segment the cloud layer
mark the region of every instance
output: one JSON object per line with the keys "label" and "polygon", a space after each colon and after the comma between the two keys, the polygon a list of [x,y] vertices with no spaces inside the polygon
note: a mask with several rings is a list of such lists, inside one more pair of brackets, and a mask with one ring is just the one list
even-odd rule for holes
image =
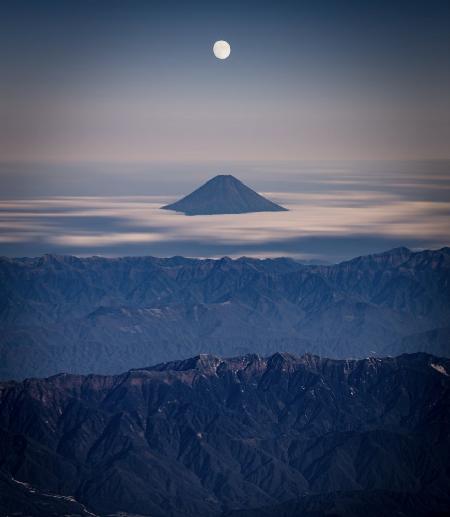
{"label": "cloud layer", "polygon": [[148,254],[161,256],[174,255],[201,256],[291,256],[295,258],[332,261],[399,245],[414,247],[438,247],[450,244],[450,173],[441,167],[420,176],[414,172],[392,174],[387,182],[382,175],[363,173],[357,169],[334,169],[334,174],[324,170],[313,175],[289,172],[290,191],[265,191],[264,195],[288,208],[289,212],[186,217],[182,214],[159,209],[163,204],[173,201],[176,197],[159,194],[150,196],[51,196],[23,199],[7,199],[0,201],[0,253],[8,255],[33,255],[50,252],[78,254],[124,255]]}

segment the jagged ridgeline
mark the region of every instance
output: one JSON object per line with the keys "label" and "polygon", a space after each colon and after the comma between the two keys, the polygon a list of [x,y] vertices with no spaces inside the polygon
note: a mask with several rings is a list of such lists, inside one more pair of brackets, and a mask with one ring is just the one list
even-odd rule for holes
{"label": "jagged ridgeline", "polygon": [[218,175],[213,178],[187,196],[176,202],[162,207],[163,209],[172,210],[190,215],[234,214],[257,212],[269,212],[286,211],[287,209],[267,199],[256,192],[231,175]]}
{"label": "jagged ridgeline", "polygon": [[150,515],[154,517],[188,517],[315,516],[444,515],[450,506],[449,490],[450,361],[423,354],[407,355],[396,358],[333,361],[309,355],[301,357],[278,353],[268,358],[252,355],[228,359],[205,355],[111,376],[58,375],[47,379],[0,383],[0,506],[4,515],[120,515]]}
{"label": "jagged ridgeline", "polygon": [[267,355],[281,350],[299,354],[310,352],[329,357],[341,358],[392,355],[406,352],[423,351],[442,356],[449,356],[450,286],[450,249],[416,252],[399,248],[385,253],[367,256],[330,266],[305,265],[290,259],[274,259],[260,260],[251,258],[210,260],[142,257],[109,259],[97,257],[85,258],[48,255],[38,258],[0,259],[0,288],[2,295],[0,307],[0,377],[5,379],[52,375],[61,371],[79,373],[119,373],[128,369],[191,356],[205,352],[226,356],[231,356],[254,352]]}

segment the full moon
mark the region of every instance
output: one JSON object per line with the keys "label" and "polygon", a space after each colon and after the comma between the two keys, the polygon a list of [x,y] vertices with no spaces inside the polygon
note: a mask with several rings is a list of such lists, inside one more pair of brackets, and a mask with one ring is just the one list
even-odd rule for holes
{"label": "full moon", "polygon": [[215,42],[213,48],[213,52],[216,57],[217,58],[223,60],[229,57],[231,50],[231,48],[228,42],[223,40],[220,40]]}

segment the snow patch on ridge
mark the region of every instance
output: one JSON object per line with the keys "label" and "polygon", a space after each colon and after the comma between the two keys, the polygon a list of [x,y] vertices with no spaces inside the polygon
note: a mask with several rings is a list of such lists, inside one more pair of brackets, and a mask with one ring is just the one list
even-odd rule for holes
{"label": "snow patch on ridge", "polygon": [[448,376],[448,374],[444,366],[438,364],[432,363],[431,362],[430,366],[440,373],[446,376]]}

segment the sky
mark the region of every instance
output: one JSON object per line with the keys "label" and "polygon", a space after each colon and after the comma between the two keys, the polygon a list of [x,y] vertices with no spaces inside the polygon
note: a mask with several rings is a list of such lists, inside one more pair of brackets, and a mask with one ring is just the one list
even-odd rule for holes
{"label": "sky", "polygon": [[[0,9],[0,155],[5,162],[179,162],[263,160],[450,159],[450,5],[448,1],[263,1],[201,2],[136,0],[3,0]],[[223,62],[214,58],[211,47],[216,39],[225,39],[231,43],[231,57]]]}
{"label": "sky", "polygon": [[[402,245],[415,249],[444,247],[450,243],[450,7],[448,0],[410,1],[266,1],[38,0],[2,0],[0,8],[0,256],[34,256],[45,253],[88,255],[285,256],[314,261],[337,261]],[[221,173],[234,175],[251,187],[288,207],[290,212],[190,218],[158,209]],[[211,46],[221,38],[231,44],[231,56],[225,60],[215,59]]]}

